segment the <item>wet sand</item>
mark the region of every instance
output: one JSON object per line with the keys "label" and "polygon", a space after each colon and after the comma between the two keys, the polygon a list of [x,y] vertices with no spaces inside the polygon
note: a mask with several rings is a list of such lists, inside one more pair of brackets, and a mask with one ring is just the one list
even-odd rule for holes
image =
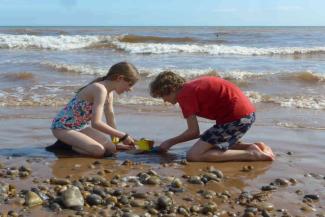
{"label": "wet sand", "polygon": [[[165,192],[173,177],[179,178],[186,192],[174,193],[171,197],[177,207],[183,206],[189,208],[196,204],[202,206],[210,201],[216,203],[217,207],[214,213],[222,216],[243,215],[248,206],[239,203],[240,194],[244,191],[256,196],[267,196],[266,201],[261,200],[256,204],[273,205],[267,212],[272,216],[298,216],[324,216],[325,212],[324,143],[325,136],[322,130],[302,128],[290,128],[275,124],[286,112],[290,115],[288,111],[277,112],[260,109],[257,122],[245,137],[246,141],[263,141],[270,145],[278,157],[275,162],[237,162],[215,163],[184,163],[185,152],[191,142],[177,146],[165,155],[148,154],[136,155],[126,152],[119,153],[114,157],[103,159],[95,159],[76,156],[71,157],[61,153],[54,154],[45,151],[45,147],[55,142],[48,129],[50,119],[57,110],[53,108],[5,108],[1,115],[0,138],[0,162],[2,166],[1,171],[0,182],[11,184],[16,188],[16,195],[9,196],[8,200],[0,204],[0,215],[6,216],[9,211],[14,211],[25,216],[66,216],[76,214],[74,210],[64,209],[58,213],[51,210],[45,205],[40,205],[29,208],[21,203],[18,194],[22,189],[29,190],[43,186],[52,190],[53,186],[45,181],[51,178],[67,178],[72,181],[84,177],[101,176],[110,181],[118,174],[120,183],[110,185],[110,189],[119,189],[127,193],[132,191],[143,192],[157,192],[147,195],[148,199],[154,201]],[[120,128],[137,138],[144,137],[154,139],[157,144],[183,130],[186,124],[174,108],[161,108],[159,112],[140,107],[130,109],[121,106],[116,108],[117,123]],[[148,172],[150,169],[156,171],[162,184],[158,185],[151,185],[135,186],[131,183],[122,181],[124,177],[135,176],[140,172]],[[224,177],[216,182],[210,181],[203,185],[189,184],[189,176],[197,176],[207,173],[208,167],[213,167],[223,172]],[[23,165],[31,169],[31,174],[25,177],[6,175],[12,166],[18,168]],[[84,211],[98,215],[100,209],[105,210],[107,216],[111,216],[117,210],[103,206],[91,207],[87,206]],[[277,178],[283,181],[290,181],[285,185],[276,185],[276,191],[262,191],[261,187],[276,183]],[[211,198],[206,198],[197,192],[201,190],[213,190],[216,194]],[[318,200],[304,202],[304,196],[310,194],[319,196]],[[140,215],[148,211],[143,208],[137,208],[131,207],[131,211]],[[201,131],[208,128],[212,123],[202,120],[200,124]],[[198,211],[198,216],[204,216],[208,215]],[[128,159],[130,165],[121,165]],[[252,169],[246,171],[242,169],[248,166]],[[266,208],[259,208],[259,215]],[[177,213],[180,217],[185,215]],[[319,116],[320,120],[325,117]]]}

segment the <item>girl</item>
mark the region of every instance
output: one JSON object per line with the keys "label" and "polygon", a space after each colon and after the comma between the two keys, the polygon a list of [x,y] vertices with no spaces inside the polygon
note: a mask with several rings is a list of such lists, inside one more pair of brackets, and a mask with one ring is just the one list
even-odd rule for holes
{"label": "girl", "polygon": [[[134,145],[134,140],[127,133],[117,130],[116,127],[113,109],[113,91],[120,94],[131,90],[133,85],[136,83],[140,76],[138,71],[132,64],[125,62],[121,62],[112,66],[109,70],[106,76],[100,77],[91,82],[78,90],[76,94],[71,100],[57,115],[52,122],[51,129],[54,136],[61,141],[71,146],[73,150],[81,154],[96,157],[102,157],[116,152],[116,149],[131,149]],[[117,145],[117,147],[109,140],[105,134],[118,138],[118,142],[122,142],[124,145]],[[102,121],[103,112],[106,116],[107,124]],[[90,120],[91,126],[87,125]]]}

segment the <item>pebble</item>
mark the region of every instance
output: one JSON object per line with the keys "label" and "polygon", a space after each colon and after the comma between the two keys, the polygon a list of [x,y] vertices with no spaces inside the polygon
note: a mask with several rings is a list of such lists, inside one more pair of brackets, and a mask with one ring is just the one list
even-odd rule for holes
{"label": "pebble", "polygon": [[51,178],[50,181],[51,184],[58,185],[66,185],[71,184],[70,180],[62,178]]}
{"label": "pebble", "polygon": [[76,186],[72,186],[68,188],[63,192],[62,193],[62,201],[65,206],[65,207],[69,208],[78,207],[82,207],[84,204],[84,200],[82,195],[79,189],[80,188],[74,187]]}
{"label": "pebble", "polygon": [[180,179],[176,178],[172,181],[171,186],[174,188],[178,188],[182,187],[182,183]]}
{"label": "pebble", "polygon": [[305,212],[312,212],[316,211],[316,209],[312,207],[305,205],[300,208],[300,209]]}
{"label": "pebble", "polygon": [[160,178],[156,176],[151,176],[150,178],[146,180],[145,184],[153,185],[157,185],[160,184]]}
{"label": "pebble", "polygon": [[253,170],[255,168],[251,165],[246,165],[242,167],[241,171],[245,172],[249,172]]}
{"label": "pebble", "polygon": [[160,196],[157,201],[157,208],[160,210],[165,210],[169,208],[170,208],[170,207],[173,203],[173,202],[171,198],[166,196]]}
{"label": "pebble", "polygon": [[312,194],[308,194],[304,196],[304,199],[309,199],[313,201],[318,201],[320,197],[318,196],[320,195]]}
{"label": "pebble", "polygon": [[210,202],[205,204],[204,204],[202,209],[201,212],[206,215],[210,213],[212,213],[216,211],[217,210],[217,206],[214,202]]}
{"label": "pebble", "polygon": [[257,205],[257,208],[260,210],[273,211],[274,209],[274,205],[272,203],[268,202],[264,202],[262,203]]}
{"label": "pebble", "polygon": [[31,191],[28,191],[26,195],[25,196],[25,204],[30,207],[32,207],[43,204],[43,200],[35,193]]}
{"label": "pebble", "polygon": [[291,184],[292,183],[288,180],[283,178],[279,178],[274,181],[276,185],[283,186],[287,186]]}
{"label": "pebble", "polygon": [[96,194],[92,194],[90,195],[86,198],[87,203],[91,206],[97,205],[101,205],[103,202],[102,196],[101,198],[100,196]]}
{"label": "pebble", "polygon": [[192,184],[202,184],[200,185],[205,184],[200,180],[202,179],[198,176],[191,176],[190,178],[189,176],[188,182]]}
{"label": "pebble", "polygon": [[276,186],[268,185],[264,186],[262,186],[261,189],[263,191],[274,191],[278,188]]}

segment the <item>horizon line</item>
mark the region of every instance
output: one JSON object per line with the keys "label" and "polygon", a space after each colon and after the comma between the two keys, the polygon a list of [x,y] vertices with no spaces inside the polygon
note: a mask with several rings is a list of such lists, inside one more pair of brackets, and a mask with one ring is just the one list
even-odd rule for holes
{"label": "horizon line", "polygon": [[129,25],[81,25],[0,25],[0,27],[325,27],[325,25],[205,25],[207,26],[201,25]]}

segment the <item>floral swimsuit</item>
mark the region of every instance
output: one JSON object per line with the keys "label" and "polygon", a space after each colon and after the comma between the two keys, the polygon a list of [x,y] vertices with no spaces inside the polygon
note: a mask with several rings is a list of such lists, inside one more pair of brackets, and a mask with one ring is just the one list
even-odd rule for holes
{"label": "floral swimsuit", "polygon": [[71,129],[79,131],[87,127],[88,127],[88,123],[92,116],[92,109],[93,103],[91,103],[85,100],[78,99],[75,95],[66,106],[61,110],[60,111],[52,121],[51,129]]}

